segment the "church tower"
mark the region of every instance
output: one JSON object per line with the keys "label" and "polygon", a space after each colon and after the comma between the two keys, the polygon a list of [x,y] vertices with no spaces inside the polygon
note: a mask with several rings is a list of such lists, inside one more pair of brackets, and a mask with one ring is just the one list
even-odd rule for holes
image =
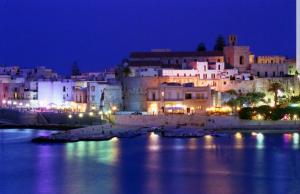
{"label": "church tower", "polygon": [[228,38],[228,46],[236,46],[237,44],[237,36],[235,35],[229,35]]}

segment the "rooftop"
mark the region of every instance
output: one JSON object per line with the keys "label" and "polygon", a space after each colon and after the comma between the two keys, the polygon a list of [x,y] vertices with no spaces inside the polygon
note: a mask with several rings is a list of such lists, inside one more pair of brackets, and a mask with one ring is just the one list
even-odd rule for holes
{"label": "rooftop", "polygon": [[199,52],[193,51],[191,52],[133,52],[130,54],[130,58],[160,58],[167,57],[165,58],[172,57],[200,57],[219,56],[223,56],[223,52],[221,51],[209,51]]}

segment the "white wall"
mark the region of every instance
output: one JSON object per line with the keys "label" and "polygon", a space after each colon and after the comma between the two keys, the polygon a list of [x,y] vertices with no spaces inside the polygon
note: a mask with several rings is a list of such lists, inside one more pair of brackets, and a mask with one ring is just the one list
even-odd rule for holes
{"label": "white wall", "polygon": [[[74,82],[72,81],[38,81],[38,98],[40,106],[43,107],[50,106],[48,105],[54,104],[58,106],[67,105],[69,101],[73,100],[72,99],[72,97]],[[65,90],[64,92],[64,88],[65,86]]]}
{"label": "white wall", "polygon": [[169,69],[163,69],[162,72],[162,76],[166,76],[175,77],[177,76],[182,77],[197,76],[199,73],[199,71],[197,70],[192,69],[190,70],[185,70]]}

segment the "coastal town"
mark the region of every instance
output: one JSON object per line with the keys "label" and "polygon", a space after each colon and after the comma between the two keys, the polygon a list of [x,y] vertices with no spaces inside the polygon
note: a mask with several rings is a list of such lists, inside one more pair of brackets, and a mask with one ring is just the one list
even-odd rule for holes
{"label": "coastal town", "polygon": [[[250,46],[239,45],[237,35],[229,35],[226,41],[222,36],[217,37],[214,49],[209,52],[205,47],[204,43],[200,43],[196,51],[172,51],[168,49],[156,49],[146,52],[133,52],[118,65],[111,69],[99,72],[81,72],[76,62],[72,66],[71,76],[63,76],[41,65],[35,68],[24,68],[17,66],[0,66],[0,122],[5,125],[18,124],[45,126],[52,124],[79,126],[101,125],[107,123],[119,125],[146,127],[163,126],[193,125],[199,128],[221,129],[236,128],[252,128],[249,124],[240,124],[246,120],[259,121],[260,125],[264,121],[294,121],[294,123],[283,123],[283,126],[294,128],[298,125],[297,121],[300,116],[300,84],[295,60],[279,55],[273,55],[259,56],[252,52]],[[282,125],[278,124],[271,124],[272,129]]]}

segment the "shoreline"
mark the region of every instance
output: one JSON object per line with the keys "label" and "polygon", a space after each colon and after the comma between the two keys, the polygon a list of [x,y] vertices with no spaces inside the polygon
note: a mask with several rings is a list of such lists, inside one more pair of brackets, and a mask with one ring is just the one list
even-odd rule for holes
{"label": "shoreline", "polygon": [[116,138],[132,138],[145,135],[152,135],[153,133],[160,136],[168,138],[200,138],[208,135],[216,137],[229,137],[237,133],[242,133],[249,134],[254,132],[258,133],[271,134],[298,133],[300,133],[299,127],[293,129],[289,128],[281,128],[277,126],[276,129],[265,129],[261,126],[258,128],[253,128],[243,129],[242,127],[238,129],[237,128],[231,129],[206,129],[197,127],[189,126],[177,127],[179,126],[161,126],[157,127],[141,126],[115,125],[107,124],[102,125],[90,126],[87,127],[74,129],[60,132],[46,136],[38,137],[33,139],[32,142],[39,143],[61,143],[83,141],[107,141]]}
{"label": "shoreline", "polygon": [[0,130],[5,129],[27,129],[25,128],[34,129],[51,130],[56,130],[66,131],[76,129],[85,127],[86,126],[72,125],[63,125],[57,124],[39,125],[28,125],[20,124],[22,125],[14,124],[0,124]]}

